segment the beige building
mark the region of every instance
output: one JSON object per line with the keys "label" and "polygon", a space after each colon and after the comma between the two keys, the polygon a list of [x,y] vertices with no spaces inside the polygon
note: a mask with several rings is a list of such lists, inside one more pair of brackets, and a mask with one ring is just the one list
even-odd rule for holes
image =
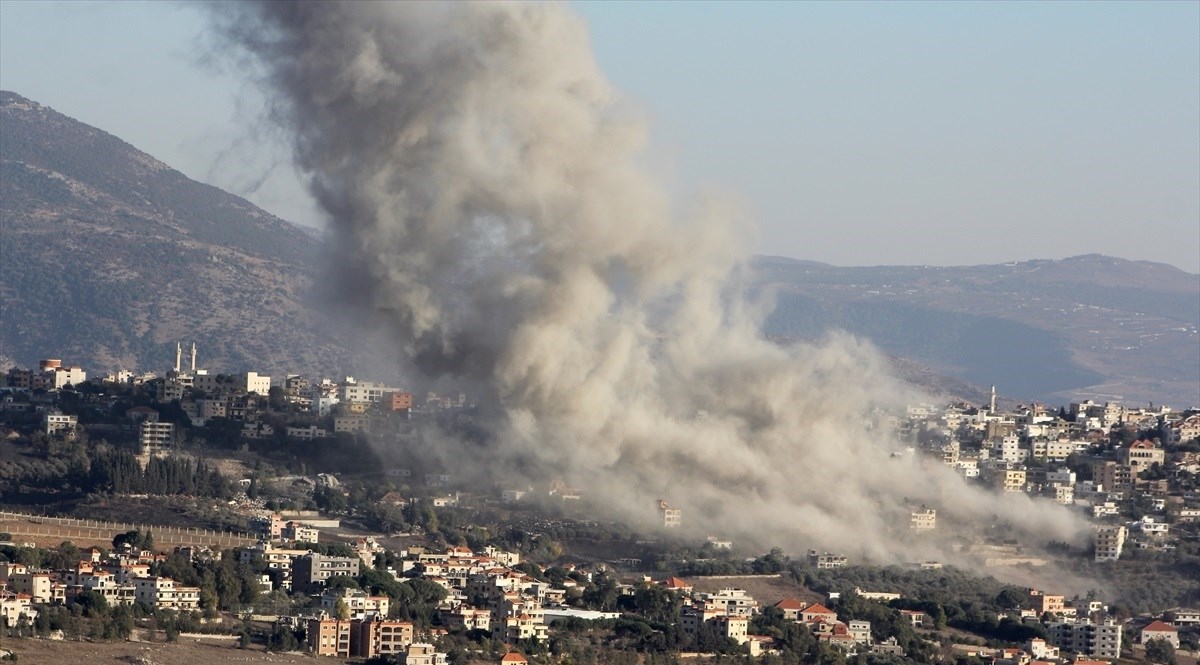
{"label": "beige building", "polygon": [[370,615],[387,617],[389,610],[390,602],[388,596],[373,596],[361,590],[343,588],[336,591],[326,591],[321,598],[321,607],[329,611],[337,607],[339,600],[344,602],[349,610],[351,619],[363,619]]}
{"label": "beige building", "polygon": [[1133,441],[1130,445],[1120,449],[1120,459],[1122,464],[1129,467],[1131,475],[1135,477],[1155,464],[1163,465],[1165,458],[1165,451],[1153,441],[1147,440]]}
{"label": "beige building", "polygon": [[1174,626],[1159,620],[1156,620],[1142,629],[1140,633],[1140,643],[1145,644],[1152,640],[1159,639],[1164,640],[1177,649],[1180,645],[1178,631]]}
{"label": "beige building", "polygon": [[749,627],[749,618],[745,616],[723,616],[712,619],[725,636],[741,645],[749,641],[748,633]]}
{"label": "beige building", "polygon": [[51,603],[53,598],[51,574],[47,573],[25,571],[11,575],[8,579],[9,589],[17,593],[29,595],[34,603]]}
{"label": "beige building", "polygon": [[438,652],[432,644],[424,643],[415,643],[408,646],[407,650],[401,654],[400,665],[447,665],[447,654]]}
{"label": "beige building", "polygon": [[681,509],[670,506],[665,500],[660,499],[658,503],[659,512],[665,528],[675,528],[681,526]]}
{"label": "beige building", "polygon": [[1026,482],[1026,471],[1022,468],[1001,468],[996,470],[993,481],[996,488],[1006,493],[1018,493],[1024,491]]}
{"label": "beige building", "polygon": [[544,616],[539,612],[524,613],[513,616],[504,617],[504,635],[507,640],[531,639],[539,641],[545,640],[548,635],[548,627],[544,622]]}
{"label": "beige building", "polygon": [[326,618],[309,620],[307,627],[307,641],[312,652],[319,656],[330,656],[342,658],[350,658],[351,622]]}
{"label": "beige building", "polygon": [[32,608],[30,595],[5,591],[0,593],[0,618],[8,627],[16,626],[23,616],[31,623],[36,619],[38,612]]}
{"label": "beige building", "polygon": [[200,589],[196,587],[178,586],[172,578],[150,576],[135,579],[135,597],[138,602],[147,604],[160,609],[181,610],[198,610]]}
{"label": "beige building", "polygon": [[414,626],[413,622],[381,619],[377,616],[351,620],[350,637],[350,656],[355,657],[369,658],[382,654],[396,654],[405,653],[414,640]]}
{"label": "beige building", "polygon": [[350,414],[352,415],[335,416],[334,421],[334,431],[337,433],[351,433],[365,430],[369,421],[366,415],[360,414]]}
{"label": "beige building", "polygon": [[927,531],[936,529],[936,510],[926,507],[922,507],[922,510],[910,512],[910,529],[918,531]]}
{"label": "beige building", "polygon": [[1127,534],[1127,528],[1122,525],[1100,525],[1095,528],[1095,561],[1099,562],[1108,561],[1115,561],[1119,559]]}
{"label": "beige building", "polygon": [[280,533],[283,540],[304,543],[318,543],[319,532],[315,527],[308,526],[296,521],[288,521],[282,528]]}
{"label": "beige building", "polygon": [[1046,594],[1036,589],[1028,589],[1028,605],[1040,616],[1046,613],[1061,615],[1065,612],[1065,599],[1063,595]]}

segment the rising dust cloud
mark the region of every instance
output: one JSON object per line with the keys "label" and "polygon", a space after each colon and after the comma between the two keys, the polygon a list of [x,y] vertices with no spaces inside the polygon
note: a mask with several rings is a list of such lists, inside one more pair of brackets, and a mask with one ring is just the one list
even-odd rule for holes
{"label": "rising dust cloud", "polygon": [[398,353],[424,376],[468,382],[488,409],[489,442],[474,453],[442,441],[438,446],[481,478],[563,479],[611,508],[611,517],[652,521],[659,496],[684,509],[685,528],[768,545],[828,549],[881,562],[954,559],[945,538],[908,539],[908,510],[924,502],[938,509],[940,526],[1008,520],[1027,542],[1079,541],[1087,527],[1061,507],[1022,496],[1004,497],[967,485],[949,470],[897,456],[878,409],[913,399],[872,346],[847,336],[784,349],[760,338],[755,316],[736,284],[752,230],[720,203],[698,202],[681,214],[639,161],[647,125],[605,79],[591,54],[586,25],[561,4],[267,3],[212,5],[214,20],[269,96],[273,117],[291,137],[297,162],[330,222],[344,292],[367,317],[386,321]]}

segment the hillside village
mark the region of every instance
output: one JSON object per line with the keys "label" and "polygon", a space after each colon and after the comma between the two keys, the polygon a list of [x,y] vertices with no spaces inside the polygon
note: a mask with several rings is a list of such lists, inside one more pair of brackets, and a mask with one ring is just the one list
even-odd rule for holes
{"label": "hillside village", "polygon": [[[696,549],[708,558],[662,562],[654,571],[632,556],[579,557],[538,544],[539,534],[505,542],[453,511],[579,504],[587,497],[554,478],[539,486],[470,486],[453,471],[415,462],[408,468],[370,468],[378,460],[334,459],[370,438],[414,444],[423,419],[462,429],[474,425],[476,408],[466,395],[424,395],[369,381],[211,373],[197,366],[197,348],[176,346],[174,366],[163,374],[123,372],[90,381],[84,368],[51,358],[34,369],[10,369],[0,390],[0,421],[8,454],[0,467],[0,495],[22,520],[21,494],[35,491],[62,494],[69,485],[78,495],[203,497],[227,504],[246,544],[234,547],[194,545],[156,546],[152,529],[119,532],[107,548],[25,542],[15,530],[0,547],[1,611],[9,636],[128,638],[138,632],[219,632],[262,646],[339,658],[391,658],[410,665],[596,661],[595,647],[638,654],[739,654],[768,662],[871,662],[1110,663],[1134,656],[1167,662],[1200,643],[1200,604],[1153,607],[1135,614],[1093,595],[1069,597],[1061,591],[1002,587],[978,603],[849,582],[868,564],[835,552],[816,552],[794,560],[779,552],[737,560],[732,542],[713,536]],[[1024,493],[1074,508],[1094,522],[1095,536],[1089,564],[1109,565],[1140,557],[1173,557],[1200,572],[1200,411],[1081,402],[1054,409],[1036,404],[999,409],[994,389],[990,404],[913,405],[893,419],[902,454],[944,466],[999,493]],[[245,476],[222,475],[204,450],[277,460],[282,453],[308,456],[286,483],[248,466]],[[665,498],[648,509],[639,537],[668,541],[692,517]],[[764,575],[796,580],[795,596],[751,594],[736,582]],[[913,506],[907,528],[916,534],[938,531],[937,506]],[[929,580],[955,573],[930,560],[895,579]],[[61,472],[65,482],[11,460],[20,455],[39,456]],[[698,588],[715,560],[730,569],[729,584]],[[380,479],[357,487],[345,478],[366,473]]]}

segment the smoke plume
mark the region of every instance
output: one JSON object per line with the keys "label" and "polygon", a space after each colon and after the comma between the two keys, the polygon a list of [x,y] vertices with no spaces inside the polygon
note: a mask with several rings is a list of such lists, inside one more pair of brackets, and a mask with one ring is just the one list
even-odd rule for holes
{"label": "smoke plume", "polygon": [[479,449],[442,441],[458,464],[501,478],[562,479],[610,506],[614,517],[654,520],[659,496],[682,508],[685,526],[768,544],[826,548],[883,561],[947,558],[944,541],[899,541],[907,531],[909,504],[930,504],[945,526],[1008,519],[1032,541],[1077,539],[1082,524],[1055,506],[969,487],[950,471],[896,455],[881,413],[909,396],[873,347],[849,336],[784,349],[761,339],[754,311],[736,285],[752,229],[718,200],[677,207],[639,163],[647,124],[604,78],[591,54],[586,26],[562,4],[265,2],[232,6],[218,2],[216,21],[266,88],[274,118],[292,136],[295,158],[331,223],[345,297],[389,326],[398,354],[426,376],[470,382],[488,408],[488,443]]}

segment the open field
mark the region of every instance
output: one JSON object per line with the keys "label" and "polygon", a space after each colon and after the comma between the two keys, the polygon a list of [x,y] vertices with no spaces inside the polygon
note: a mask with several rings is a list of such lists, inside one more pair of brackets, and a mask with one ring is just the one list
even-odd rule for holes
{"label": "open field", "polygon": [[0,531],[10,533],[14,542],[33,542],[40,546],[56,546],[65,541],[70,541],[80,547],[98,546],[111,547],[114,536],[133,530],[150,531],[157,546],[161,548],[182,545],[197,545],[222,548],[253,544],[256,539],[248,534],[213,531],[203,529],[124,522],[120,523],[72,518],[49,517],[7,512],[0,512]]}
{"label": "open field", "polygon": [[[258,663],[267,665],[316,662],[312,656],[300,654],[277,654],[264,651],[257,647],[246,649],[237,648],[236,641],[201,638],[181,637],[177,643],[55,641],[32,639],[7,639],[2,647],[18,654],[20,663],[55,665],[70,663],[141,665],[193,665],[199,663]],[[337,659],[320,659],[324,662],[337,663]]]}

